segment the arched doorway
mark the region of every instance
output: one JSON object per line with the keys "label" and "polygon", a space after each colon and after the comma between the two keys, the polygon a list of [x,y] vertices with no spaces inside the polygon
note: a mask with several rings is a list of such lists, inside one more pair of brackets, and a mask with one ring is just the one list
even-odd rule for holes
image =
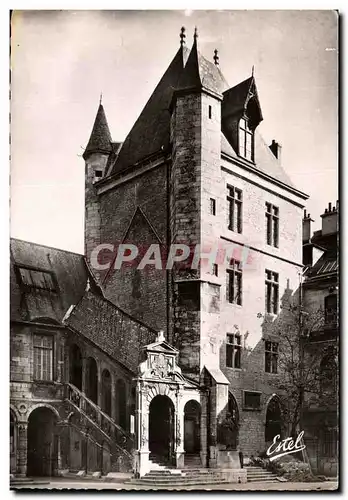
{"label": "arched doorway", "polygon": [[102,410],[111,417],[111,375],[109,371],[110,370],[104,369],[102,373]]}
{"label": "arched doorway", "polygon": [[80,349],[76,344],[73,344],[70,349],[70,382],[76,387],[80,390],[82,390],[82,357]]}
{"label": "arched doorway", "polygon": [[282,440],[282,425],[281,408],[279,400],[277,397],[273,397],[270,401],[268,405],[266,415],[265,438],[265,443],[273,441],[274,437],[279,434]]}
{"label": "arched doorway", "polygon": [[14,413],[11,409],[10,412],[10,473],[15,473],[16,471],[16,452],[17,443],[16,422],[16,418]]}
{"label": "arched doorway", "polygon": [[27,460],[27,476],[53,476],[57,468],[57,441],[58,437],[55,433],[56,425],[56,416],[51,409],[44,407],[39,407],[32,411],[29,417],[28,424],[28,437]]}
{"label": "arched doorway", "polygon": [[87,379],[86,396],[90,399],[96,404],[98,403],[98,373],[97,364],[94,358],[89,357],[87,361],[87,367],[88,375]]}
{"label": "arched doorway", "polygon": [[200,426],[201,408],[199,402],[192,400],[187,402],[184,409],[184,449],[187,454],[196,454],[200,452]]}
{"label": "arched doorway", "polygon": [[169,463],[171,462],[174,448],[174,405],[168,396],[158,395],[151,400],[149,411],[149,446],[150,454],[157,460]]}
{"label": "arched doorway", "polygon": [[123,429],[127,429],[127,411],[126,388],[126,384],[122,379],[118,379],[116,385],[116,390],[117,412],[117,422]]}

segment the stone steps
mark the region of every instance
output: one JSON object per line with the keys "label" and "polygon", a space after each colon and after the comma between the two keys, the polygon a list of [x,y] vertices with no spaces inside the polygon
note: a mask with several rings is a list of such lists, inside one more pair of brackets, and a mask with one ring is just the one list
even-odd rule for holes
{"label": "stone steps", "polygon": [[278,482],[277,476],[273,473],[262,468],[263,467],[252,466],[248,466],[247,468],[246,466],[247,474],[247,482]]}

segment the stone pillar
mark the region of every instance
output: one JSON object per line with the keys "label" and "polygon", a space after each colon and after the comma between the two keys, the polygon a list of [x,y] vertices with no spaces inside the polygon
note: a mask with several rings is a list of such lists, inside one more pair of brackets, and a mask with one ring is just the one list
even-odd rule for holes
{"label": "stone pillar", "polygon": [[148,441],[149,437],[149,407],[147,399],[147,395],[148,387],[141,387],[140,382],[137,383],[136,402],[136,444],[137,448],[136,453],[135,474],[140,477],[146,474],[150,470]]}
{"label": "stone pillar", "polygon": [[184,411],[175,412],[175,430],[174,434],[175,442],[176,467],[176,468],[180,469],[184,468],[184,458],[185,454],[184,447]]}
{"label": "stone pillar", "polygon": [[82,360],[82,391],[85,395],[88,391],[87,392],[88,385],[88,359],[85,357],[83,357]]}
{"label": "stone pillar", "polygon": [[113,373],[111,373],[111,417],[115,422],[116,420],[116,390],[115,377]]}
{"label": "stone pillar", "polygon": [[103,392],[102,387],[102,383],[101,368],[99,364],[98,363],[97,371],[98,375],[97,388],[98,388],[97,393],[97,404],[101,409],[102,407],[102,398]]}
{"label": "stone pillar", "polygon": [[[88,392],[88,361],[85,355],[82,359],[82,393],[85,394]],[[84,399],[83,398],[80,402],[80,408],[85,411],[86,409],[85,405],[86,403]]]}
{"label": "stone pillar", "polygon": [[21,477],[25,477],[27,474],[27,447],[28,435],[27,437],[28,431],[28,422],[20,422],[18,425],[18,432],[17,437],[18,435],[17,454],[17,476]]}

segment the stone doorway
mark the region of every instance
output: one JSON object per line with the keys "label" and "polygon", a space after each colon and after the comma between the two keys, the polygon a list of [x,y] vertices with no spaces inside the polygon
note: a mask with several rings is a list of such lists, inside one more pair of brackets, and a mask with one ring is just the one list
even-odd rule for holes
{"label": "stone doorway", "polygon": [[149,413],[149,448],[150,454],[155,460],[167,463],[171,463],[173,458],[174,444],[174,417],[175,411],[173,403],[169,397],[162,395],[158,395],[150,402]]}
{"label": "stone doorway", "polygon": [[44,476],[51,476],[55,475],[57,468],[58,435],[56,433],[56,416],[53,411],[46,407],[39,407],[32,411],[29,417],[28,424],[28,437],[27,460],[27,475],[39,477]]}
{"label": "stone doorway", "polygon": [[200,451],[200,422],[201,410],[200,405],[196,400],[192,400],[187,402],[184,408],[184,449],[186,454],[198,454]]}

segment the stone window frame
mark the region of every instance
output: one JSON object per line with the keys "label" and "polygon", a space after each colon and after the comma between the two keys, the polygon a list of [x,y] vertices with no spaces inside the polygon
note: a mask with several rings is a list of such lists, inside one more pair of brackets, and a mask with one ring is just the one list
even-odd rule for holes
{"label": "stone window frame", "polygon": [[228,206],[228,229],[239,234],[242,234],[243,204],[243,193],[242,189],[236,187],[228,184],[227,186],[228,192],[227,196]]}
{"label": "stone window frame", "polygon": [[265,309],[267,314],[271,314],[276,315],[278,314],[279,306],[279,273],[273,271],[266,268],[265,273]]}
{"label": "stone window frame", "polygon": [[325,325],[337,325],[338,304],[337,295],[338,294],[329,294],[331,295],[327,295],[324,299],[324,307]]}
{"label": "stone window frame", "polygon": [[227,276],[226,291],[227,299],[230,304],[241,306],[243,305],[242,295],[243,293],[243,275],[241,262],[235,259],[231,259],[230,263],[230,267],[226,269]]}
{"label": "stone window frame", "polygon": [[[261,397],[262,393],[260,391],[242,390],[243,398],[242,397],[243,405],[243,410],[252,411],[261,411]],[[246,397],[248,394],[257,395],[259,396],[258,404],[257,406],[249,405],[246,404]]]}
{"label": "stone window frame", "polygon": [[249,128],[249,119],[245,114],[240,119],[238,125],[238,151],[240,156],[251,162],[254,162],[254,131]]}
{"label": "stone window frame", "polygon": [[210,215],[216,216],[216,199],[214,198],[210,198],[209,203],[210,203],[209,208]]}
{"label": "stone window frame", "polygon": [[272,246],[279,249],[279,208],[271,203],[267,202],[265,204],[266,209],[265,213],[266,225],[266,241],[267,245]]}
{"label": "stone window frame", "polygon": [[265,343],[265,372],[268,373],[273,374],[277,374],[278,372],[278,368],[279,346],[279,342],[275,342],[270,340],[266,340]]}
{"label": "stone window frame", "polygon": [[[226,336],[226,368],[241,369],[241,352],[242,350],[241,337],[240,333],[227,333]],[[228,364],[228,360],[232,360],[230,364]]]}
{"label": "stone window frame", "polygon": [[[54,361],[55,357],[54,352],[55,344],[54,339],[54,335],[47,332],[34,332],[33,335],[33,380],[37,382],[43,382],[48,383],[53,382],[55,378]],[[50,373],[48,378],[43,378],[43,367],[44,363],[43,352],[47,352],[50,351],[49,363],[50,367]],[[35,350],[40,348],[41,356],[41,367],[40,371],[39,376],[37,376],[36,367]],[[35,345],[35,339],[40,337],[41,339],[45,338],[51,340],[51,347],[42,345]]]}

